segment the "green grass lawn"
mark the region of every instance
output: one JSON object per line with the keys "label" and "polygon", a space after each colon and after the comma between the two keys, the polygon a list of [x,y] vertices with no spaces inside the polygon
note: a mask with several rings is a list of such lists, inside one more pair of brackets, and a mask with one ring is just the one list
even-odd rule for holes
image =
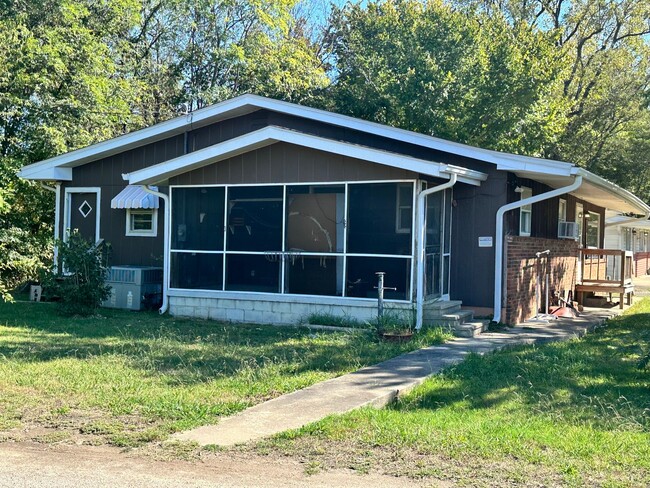
{"label": "green grass lawn", "polygon": [[429,344],[444,341],[445,335],[439,330],[428,330],[411,343],[400,345],[384,343],[371,334],[313,333],[307,329],[227,324],[211,321],[179,319],[154,313],[139,313],[104,309],[91,318],[65,318],[58,316],[52,304],[4,303],[0,302],[0,439],[101,443],[133,446],[164,439],[172,432],[218,421],[221,416],[233,414],[251,405]]}
{"label": "green grass lawn", "polygon": [[638,370],[640,357],[650,349],[650,299],[646,299],[621,317],[610,321],[608,326],[580,340],[506,350],[482,357],[475,356],[429,380],[392,406],[381,410],[365,409],[334,417],[258,445],[256,450],[301,456],[312,471],[320,467],[349,467],[363,471],[375,469],[395,474],[444,480],[466,486],[650,486],[650,369]]}

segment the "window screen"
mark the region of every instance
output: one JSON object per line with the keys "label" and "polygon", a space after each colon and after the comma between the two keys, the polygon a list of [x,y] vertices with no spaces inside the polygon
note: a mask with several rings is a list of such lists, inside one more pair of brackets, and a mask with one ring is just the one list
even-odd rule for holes
{"label": "window screen", "polygon": [[318,185],[314,186],[306,185],[287,186],[286,249],[310,252],[318,252],[327,253],[343,251],[343,240],[345,217],[345,187],[341,185],[334,186]]}
{"label": "window screen", "polygon": [[171,255],[171,288],[193,289],[221,290],[223,278],[223,253],[199,253],[173,252]]}
{"label": "window screen", "polygon": [[377,277],[376,273],[382,271],[386,273],[384,286],[396,290],[386,290],[383,296],[387,299],[407,300],[410,287],[410,275],[411,259],[399,258],[365,257],[347,257],[347,277],[346,282],[347,296],[366,298],[377,298]]}
{"label": "window screen", "polygon": [[251,187],[232,187],[228,189],[227,251],[282,251],[283,188],[278,186],[267,187],[263,186],[255,186]]}
{"label": "window screen", "polygon": [[205,188],[172,188],[172,249],[184,250],[223,250],[224,194],[225,189],[221,187],[209,187]]}
{"label": "window screen", "polygon": [[[411,255],[411,247],[412,209],[402,208],[399,213],[402,217],[401,222],[404,227],[398,232],[397,218],[398,214],[398,183],[373,183],[369,184],[349,184],[348,211],[349,218],[348,237],[348,252],[364,254],[378,254]],[[409,183],[409,188],[400,187],[400,197],[405,201],[412,197],[413,185]]]}

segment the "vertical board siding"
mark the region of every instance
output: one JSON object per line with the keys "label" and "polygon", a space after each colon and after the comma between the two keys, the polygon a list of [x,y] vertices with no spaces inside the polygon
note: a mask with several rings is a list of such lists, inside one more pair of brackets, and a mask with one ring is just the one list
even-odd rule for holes
{"label": "vertical board siding", "polygon": [[416,179],[419,175],[413,172],[307,148],[284,143],[275,144],[209,165],[174,177],[169,180],[171,185],[229,184],[254,184],[267,183],[271,184],[317,182],[408,179]]}
{"label": "vertical board siding", "polygon": [[483,170],[489,174],[488,179],[479,187],[460,184],[455,185],[453,191],[451,257],[451,285],[450,289],[451,299],[462,300],[464,305],[480,307],[492,307],[494,296],[494,265],[495,253],[494,246],[478,248],[478,238],[482,236],[491,236],[494,244],[496,237],[496,213],[499,207],[506,204],[506,174],[498,171],[493,167]]}

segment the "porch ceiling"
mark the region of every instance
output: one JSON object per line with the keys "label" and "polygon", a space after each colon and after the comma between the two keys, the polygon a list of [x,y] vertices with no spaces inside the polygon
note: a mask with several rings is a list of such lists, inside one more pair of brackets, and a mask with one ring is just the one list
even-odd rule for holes
{"label": "porch ceiling", "polygon": [[[650,212],[650,207],[632,193],[585,170],[580,169],[575,173],[583,176],[583,184],[571,194],[578,198],[599,206],[621,213],[627,213],[644,215]],[[515,171],[516,175],[523,178],[529,178],[547,185],[555,189],[569,185],[574,179],[574,175],[570,176],[541,174],[537,172]]]}

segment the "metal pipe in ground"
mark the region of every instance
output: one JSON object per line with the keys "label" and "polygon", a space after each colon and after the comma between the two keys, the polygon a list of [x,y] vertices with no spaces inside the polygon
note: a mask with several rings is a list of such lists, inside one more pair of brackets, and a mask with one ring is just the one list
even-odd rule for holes
{"label": "metal pipe in ground", "polygon": [[384,308],[384,290],[395,290],[398,288],[390,287],[385,287],[384,282],[385,284],[385,272],[376,272],[378,279],[378,284],[376,288],[378,292],[378,318],[381,318],[383,316]]}
{"label": "metal pipe in ground", "polygon": [[378,278],[378,283],[377,287],[378,295],[378,316],[380,319],[383,315],[384,303],[384,284],[385,272],[377,272],[376,274]]}

